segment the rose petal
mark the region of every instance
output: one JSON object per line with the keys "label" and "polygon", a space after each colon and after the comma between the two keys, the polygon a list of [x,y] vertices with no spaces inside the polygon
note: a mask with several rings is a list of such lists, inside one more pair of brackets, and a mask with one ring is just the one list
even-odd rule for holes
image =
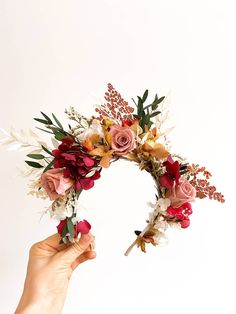
{"label": "rose petal", "polygon": [[84,221],[80,221],[77,225],[77,228],[78,232],[82,233],[80,234],[85,234],[89,233],[89,232],[91,228],[91,226],[87,220],[82,220]]}
{"label": "rose petal", "polygon": [[82,189],[86,190],[91,189],[94,185],[94,181],[90,178],[82,178],[84,179],[80,179],[80,182]]}
{"label": "rose petal", "polygon": [[174,182],[171,178],[166,175],[164,175],[159,178],[159,182],[161,187],[166,187],[164,188],[171,189],[173,186]]}
{"label": "rose petal", "polygon": [[88,167],[92,167],[93,166],[95,162],[94,159],[91,158],[86,156],[84,157],[83,158],[84,164]]}

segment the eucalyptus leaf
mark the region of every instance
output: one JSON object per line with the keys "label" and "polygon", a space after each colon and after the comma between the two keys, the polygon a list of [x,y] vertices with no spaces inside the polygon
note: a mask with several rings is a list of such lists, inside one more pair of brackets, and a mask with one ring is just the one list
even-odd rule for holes
{"label": "eucalyptus leaf", "polygon": [[150,118],[151,118],[161,113],[160,111],[155,111],[157,112],[153,112],[150,116]]}
{"label": "eucalyptus leaf", "polygon": [[59,127],[59,128],[63,129],[63,126],[62,125],[55,115],[52,113],[52,115],[56,123]]}
{"label": "eucalyptus leaf", "polygon": [[144,113],[143,104],[142,97],[141,99],[138,95],[138,116],[140,116],[140,118],[143,114]]}
{"label": "eucalyptus leaf", "polygon": [[49,154],[53,156],[52,152],[49,151],[45,146],[41,145],[42,149]]}
{"label": "eucalyptus leaf", "polygon": [[43,172],[43,173],[52,168],[54,163],[54,158],[46,167]]}
{"label": "eucalyptus leaf", "polygon": [[146,90],[143,95],[142,100],[143,104],[145,102],[148,96],[148,90]]}
{"label": "eucalyptus leaf", "polygon": [[53,124],[52,120],[44,113],[42,111],[41,113],[43,116],[48,122],[48,124]]}
{"label": "eucalyptus leaf", "polygon": [[42,168],[44,167],[40,164],[36,162],[30,161],[25,161],[28,165],[34,168]]}
{"label": "eucalyptus leaf", "polygon": [[56,139],[60,141],[64,138],[65,135],[58,131],[55,131],[54,134]]}
{"label": "eucalyptus leaf", "polygon": [[54,134],[54,133],[47,130],[41,129],[43,128],[35,127],[38,129],[45,132],[50,134]]}
{"label": "eucalyptus leaf", "polygon": [[29,158],[36,159],[43,159],[46,157],[41,154],[29,154],[27,155]]}
{"label": "eucalyptus leaf", "polygon": [[69,231],[68,230],[67,224],[66,223],[63,229],[61,237],[62,236],[63,239]]}
{"label": "eucalyptus leaf", "polygon": [[45,120],[38,118],[34,118],[34,120],[43,124],[44,124],[48,125],[49,124],[47,120]]}
{"label": "eucalyptus leaf", "polygon": [[77,199],[78,199],[82,191],[82,189],[80,189],[80,190],[76,192],[76,195]]}
{"label": "eucalyptus leaf", "polygon": [[74,226],[70,218],[67,218],[67,227],[71,237],[74,238]]}

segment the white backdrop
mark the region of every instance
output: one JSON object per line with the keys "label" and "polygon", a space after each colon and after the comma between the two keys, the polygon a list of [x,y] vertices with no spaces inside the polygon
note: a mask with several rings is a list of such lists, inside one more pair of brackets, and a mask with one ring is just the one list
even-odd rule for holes
{"label": "white backdrop", "polygon": [[[232,65],[229,60],[232,51],[224,49],[231,38],[230,32],[224,35],[224,3],[228,3],[222,0],[149,0],[145,1],[133,0],[68,1],[0,0],[0,104],[1,108],[0,126],[8,130],[13,125],[16,129],[36,127],[32,118],[38,116],[40,111],[56,113],[60,119],[65,121],[64,108],[70,105],[77,106],[82,114],[92,115],[94,103],[101,102],[108,82],[112,83],[128,101],[148,88],[152,94],[169,95],[171,122],[176,128],[171,135],[174,150],[187,157],[191,161],[205,165],[214,174],[213,183],[226,195],[227,201],[223,206],[213,201],[199,201],[195,203],[190,228],[185,230],[170,230],[169,235],[169,245],[159,248],[148,247],[148,253],[144,254],[135,249],[128,258],[122,255],[134,237],[133,230],[143,228],[149,211],[146,202],[154,200],[154,187],[151,178],[126,162],[118,162],[102,172],[102,178],[97,181],[94,188],[82,194],[81,201],[88,210],[89,220],[92,224],[97,246],[97,258],[82,265],[73,276],[63,314],[88,313],[134,313],[138,314],[150,312],[166,314],[209,313],[235,313],[234,292],[230,285],[235,282],[234,233],[235,224],[234,179],[233,133],[234,115],[230,92],[231,86],[228,70]],[[46,216],[39,222],[40,213],[48,203],[27,196],[27,180],[16,176],[16,169],[23,165],[24,152],[6,152],[1,146],[0,151],[1,178],[0,261],[0,313],[12,313],[17,305],[22,289],[28,256],[28,250],[31,244],[42,239],[55,232],[55,224]],[[231,29],[230,19],[226,18],[225,24]]]}

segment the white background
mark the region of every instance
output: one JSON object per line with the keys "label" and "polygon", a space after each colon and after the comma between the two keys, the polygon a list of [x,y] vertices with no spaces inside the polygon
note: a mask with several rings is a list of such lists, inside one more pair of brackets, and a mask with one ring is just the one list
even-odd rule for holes
{"label": "white background", "polygon": [[[12,125],[18,130],[22,128],[34,128],[35,124],[32,118],[38,116],[40,110],[49,113],[54,112],[65,123],[64,108],[70,105],[76,106],[82,114],[92,115],[94,104],[102,102],[107,83],[111,82],[128,101],[148,88],[152,94],[158,92],[160,96],[168,94],[171,113],[171,124],[177,126],[171,135],[174,151],[186,156],[190,161],[204,165],[214,174],[213,183],[225,194],[227,202],[223,205],[213,201],[196,201],[191,219],[191,227],[185,230],[170,230],[169,235],[169,245],[158,248],[148,247],[148,253],[144,254],[135,248],[128,258],[122,255],[134,238],[133,230],[143,228],[149,211],[146,202],[154,200],[154,187],[151,178],[127,162],[118,162],[102,173],[94,188],[81,195],[81,202],[88,210],[89,220],[92,224],[97,246],[97,258],[82,265],[73,275],[63,313],[104,313],[166,313],[235,313],[235,290],[232,285],[235,281],[235,199],[235,166],[233,128],[235,122],[233,92],[234,85],[229,70],[234,66],[230,59],[235,55],[231,43],[234,38],[231,1],[211,0],[152,0],[142,1],[136,0],[70,1],[0,0],[0,126],[8,130]],[[28,256],[28,249],[32,244],[55,232],[55,223],[46,216],[39,222],[40,214],[49,202],[37,200],[27,195],[27,180],[16,176],[16,169],[23,166],[24,152],[7,152],[1,146],[0,151],[1,182],[0,255],[0,314],[13,313],[21,294]]]}

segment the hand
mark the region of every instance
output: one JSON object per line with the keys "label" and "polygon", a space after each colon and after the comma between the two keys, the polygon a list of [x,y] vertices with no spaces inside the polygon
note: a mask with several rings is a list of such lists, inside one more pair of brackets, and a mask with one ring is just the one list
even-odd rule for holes
{"label": "hand", "polygon": [[24,290],[21,299],[17,308],[15,314],[33,314],[44,313],[57,314],[61,313],[67,293],[68,284],[73,271],[78,265],[88,260],[96,257],[96,253],[91,250],[91,246],[94,242],[94,238],[90,233],[82,236],[75,244],[59,244],[60,238],[59,234],[55,234],[44,240],[33,245],[30,250],[29,259],[26,278],[24,286]]}

